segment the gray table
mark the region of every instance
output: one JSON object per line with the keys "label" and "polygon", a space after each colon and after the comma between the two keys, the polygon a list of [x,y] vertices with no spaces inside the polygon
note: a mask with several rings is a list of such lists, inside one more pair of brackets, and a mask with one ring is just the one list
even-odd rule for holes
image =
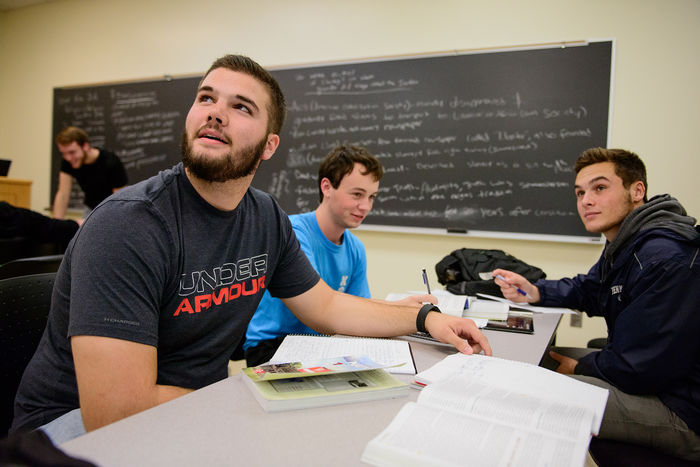
{"label": "gray table", "polygon": [[[417,399],[419,391],[411,388],[408,397],[286,412],[265,413],[243,384],[241,373],[179,398],[89,433],[60,445],[68,454],[84,458],[104,467],[114,466],[273,465],[319,465],[350,466],[361,465],[360,458],[366,444],[386,427],[406,402]],[[496,357],[538,364],[551,339],[562,315],[556,314],[536,314],[535,319],[535,333],[531,335],[494,331],[486,331]],[[418,371],[423,371],[455,351],[452,347],[410,341]],[[396,375],[409,383],[412,379],[411,375]]]}

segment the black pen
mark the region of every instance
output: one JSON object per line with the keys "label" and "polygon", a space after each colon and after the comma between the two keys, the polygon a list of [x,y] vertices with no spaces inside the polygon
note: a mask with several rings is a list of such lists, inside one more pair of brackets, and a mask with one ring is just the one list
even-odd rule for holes
{"label": "black pen", "polygon": [[422,269],[422,274],[423,280],[425,284],[427,289],[427,292],[430,296],[431,292],[427,274],[425,269]]}

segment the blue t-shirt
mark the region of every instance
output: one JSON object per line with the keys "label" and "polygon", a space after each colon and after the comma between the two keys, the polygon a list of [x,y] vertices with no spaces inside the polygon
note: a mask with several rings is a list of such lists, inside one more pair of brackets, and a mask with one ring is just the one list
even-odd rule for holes
{"label": "blue t-shirt", "polygon": [[[360,240],[348,230],[344,232],[342,245],[338,245],[332,242],[323,234],[316,220],[315,212],[289,216],[292,226],[303,250],[322,279],[333,289],[353,295],[368,298],[370,294],[366,273],[366,255],[364,247]],[[289,334],[319,334],[299,321],[291,311],[278,299],[266,292],[255,313],[248,327],[244,349],[257,346],[260,341],[268,340]]]}

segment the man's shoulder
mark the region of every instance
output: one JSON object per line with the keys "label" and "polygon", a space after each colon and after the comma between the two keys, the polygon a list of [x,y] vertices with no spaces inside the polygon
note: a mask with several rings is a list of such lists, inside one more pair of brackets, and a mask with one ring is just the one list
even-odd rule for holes
{"label": "man's shoulder", "polygon": [[700,245],[697,241],[689,240],[670,230],[661,228],[655,228],[640,232],[633,241],[630,250],[636,257],[637,261],[658,263],[685,262],[689,256],[694,254]]}
{"label": "man's shoulder", "polygon": [[99,157],[105,156],[107,158],[115,158],[119,159],[115,152],[108,149],[99,147],[95,147],[95,149],[97,149],[99,153]]}
{"label": "man's shoulder", "polygon": [[108,167],[119,166],[123,165],[120,158],[117,155],[117,154],[110,150],[98,147],[96,147],[99,153],[96,161],[100,164]]}
{"label": "man's shoulder", "polygon": [[128,186],[112,195],[112,199],[116,201],[153,203],[174,190],[177,190],[178,179],[183,173],[179,164],[170,169],[164,170],[153,176],[140,182]]}
{"label": "man's shoulder", "polygon": [[264,191],[251,187],[250,186],[244,197],[236,210],[252,222],[261,222],[265,224],[269,230],[273,225],[285,232],[291,231],[290,221],[287,215],[272,195]]}
{"label": "man's shoulder", "polygon": [[277,203],[272,195],[264,191],[251,186],[247,191],[247,197],[257,203],[261,203],[267,207],[277,207],[279,203]]}
{"label": "man's shoulder", "polygon": [[77,173],[77,170],[73,168],[69,162],[62,158],[61,159],[60,167],[59,171],[67,174],[73,176]]}
{"label": "man's shoulder", "polygon": [[304,213],[289,215],[290,221],[295,230],[302,229],[307,230],[307,231],[314,227],[318,226],[315,215],[314,210],[309,212]]}

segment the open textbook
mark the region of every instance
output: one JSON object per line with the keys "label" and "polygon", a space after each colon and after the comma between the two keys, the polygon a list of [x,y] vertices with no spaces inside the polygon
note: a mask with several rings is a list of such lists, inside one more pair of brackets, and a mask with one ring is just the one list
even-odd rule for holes
{"label": "open textbook", "polygon": [[591,435],[598,433],[609,391],[533,365],[478,355],[453,354],[416,377],[416,381],[426,385],[416,402],[409,402],[402,408],[387,428],[367,444],[361,460],[377,466],[447,465],[550,466],[584,466]]}
{"label": "open textbook", "polygon": [[409,344],[405,341],[380,338],[371,338],[344,336],[305,335],[287,335],[271,359],[269,363],[280,363],[331,358],[350,355],[366,356],[386,368],[388,372],[398,374],[415,374],[416,370]]}

